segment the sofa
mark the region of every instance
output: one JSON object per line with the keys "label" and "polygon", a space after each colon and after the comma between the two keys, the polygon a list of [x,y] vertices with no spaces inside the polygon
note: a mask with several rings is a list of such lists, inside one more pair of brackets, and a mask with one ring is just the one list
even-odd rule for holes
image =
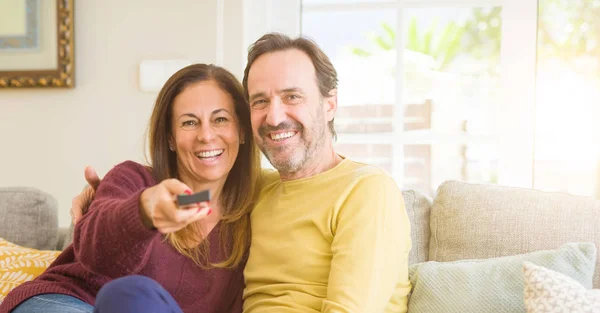
{"label": "sofa", "polygon": [[[411,224],[412,249],[409,255],[409,263],[414,264],[428,261],[447,262],[468,259],[487,259],[520,254],[542,250],[556,249],[569,242],[592,242],[600,249],[600,201],[591,198],[553,192],[546,192],[530,189],[450,181],[446,181],[439,186],[433,200],[413,190],[402,191]],[[600,262],[597,262],[593,279],[593,288],[600,288]]]}
{"label": "sofa", "polygon": [[8,241],[21,246],[41,250],[61,250],[69,244],[70,240],[69,227],[59,228],[58,223],[58,202],[53,196],[39,189],[30,187],[1,187],[0,193],[0,237]]}
{"label": "sofa", "polygon": [[[414,190],[403,190],[405,205],[411,224],[412,248],[409,255],[410,266],[436,261],[442,264],[459,260],[500,258],[544,250],[556,249],[570,242],[589,242],[600,248],[600,201],[585,197],[520,188],[468,183],[456,181],[447,181],[440,185],[433,200]],[[69,244],[72,231],[67,228],[59,229],[57,221],[57,201],[50,195],[36,188],[0,188],[0,237],[17,244],[37,249],[61,250]],[[597,263],[592,279],[594,288],[600,288],[600,269]],[[599,258],[595,249],[593,254]]]}

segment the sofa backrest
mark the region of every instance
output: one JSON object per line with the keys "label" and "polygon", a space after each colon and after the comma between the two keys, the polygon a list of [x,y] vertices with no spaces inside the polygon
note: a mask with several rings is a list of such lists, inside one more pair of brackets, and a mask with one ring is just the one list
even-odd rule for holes
{"label": "sofa backrest", "polygon": [[[467,183],[454,181],[449,181],[440,185],[432,205],[429,224],[431,233],[429,248],[429,260],[442,262],[466,259],[482,259],[520,254],[534,251],[556,249],[568,242],[592,242],[600,249],[600,201],[590,198],[558,193],[545,192],[529,189]],[[594,280],[594,288],[600,288],[600,262],[597,262]]]}
{"label": "sofa backrest", "polygon": [[49,194],[35,188],[27,187],[1,187],[0,192],[0,237],[8,241],[21,246],[44,250],[55,250],[58,240],[58,219],[57,212],[58,204],[56,199]]}
{"label": "sofa backrest", "polygon": [[409,264],[424,262],[429,260],[430,219],[430,215],[432,200],[415,190],[404,190],[402,193],[404,200],[406,209],[411,225],[411,232],[412,248],[409,254]]}

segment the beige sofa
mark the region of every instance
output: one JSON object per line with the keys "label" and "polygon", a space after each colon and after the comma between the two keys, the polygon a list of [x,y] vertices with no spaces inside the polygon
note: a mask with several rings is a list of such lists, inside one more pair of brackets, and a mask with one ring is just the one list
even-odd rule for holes
{"label": "beige sofa", "polygon": [[[414,190],[403,190],[403,196],[412,227],[411,232],[413,244],[409,260],[411,264],[427,261],[449,261],[476,258],[487,258],[511,255],[544,249],[554,249],[567,242],[580,241],[594,242],[600,250],[600,201],[558,193],[550,193],[527,189],[489,185],[471,184],[454,181],[448,181],[439,186],[435,198],[431,199]],[[58,228],[57,201],[50,195],[37,189],[25,187],[0,188],[0,237],[28,247],[51,250],[64,248],[70,241],[69,230]],[[600,287],[600,271],[598,266],[593,284],[595,288]]]}
{"label": "beige sofa", "polygon": [[[409,260],[411,264],[428,261],[437,261],[442,262],[469,259],[484,259],[521,254],[541,250],[555,249],[569,242],[593,242],[600,252],[600,201],[589,198],[520,188],[513,188],[494,185],[471,184],[454,181],[448,181],[440,185],[433,200],[411,190],[403,192],[405,203],[412,227],[411,232],[413,244]],[[600,262],[597,262],[593,282],[594,288],[600,288]]]}
{"label": "beige sofa", "polygon": [[[412,265],[429,261],[443,262],[470,259],[486,259],[505,256],[511,256],[535,251],[556,249],[569,242],[592,242],[600,249],[600,201],[558,193],[550,193],[526,189],[448,181],[440,185],[433,200],[413,190],[403,191],[405,205],[412,225],[411,232],[413,244],[408,261]],[[57,201],[51,196],[38,190],[29,188],[0,188],[0,236],[18,244],[38,249],[59,250],[69,244],[71,231],[57,228]],[[593,286],[600,289],[600,269],[596,263]],[[435,287],[456,288],[455,280],[448,283],[433,283]],[[410,312],[449,312],[443,309],[427,310],[414,310]],[[495,294],[491,296],[492,307],[497,307]],[[518,309],[509,312],[522,312],[522,303],[517,303]],[[461,309],[460,312],[482,312],[477,310]],[[442,298],[438,292],[432,296],[436,300]],[[522,301],[513,297],[513,303]],[[498,284],[498,280],[485,283]],[[498,293],[505,293],[503,288]],[[467,286],[471,280],[467,279]]]}

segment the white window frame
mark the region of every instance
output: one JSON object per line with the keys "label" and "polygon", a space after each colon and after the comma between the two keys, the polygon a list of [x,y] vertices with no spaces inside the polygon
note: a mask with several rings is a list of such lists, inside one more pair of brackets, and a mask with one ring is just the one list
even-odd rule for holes
{"label": "white window frame", "polygon": [[247,50],[250,45],[264,34],[270,32],[280,32],[294,37],[300,35],[301,11],[301,0],[217,0],[217,36],[216,41],[217,45],[217,64],[222,65],[229,70],[241,80],[246,63]]}

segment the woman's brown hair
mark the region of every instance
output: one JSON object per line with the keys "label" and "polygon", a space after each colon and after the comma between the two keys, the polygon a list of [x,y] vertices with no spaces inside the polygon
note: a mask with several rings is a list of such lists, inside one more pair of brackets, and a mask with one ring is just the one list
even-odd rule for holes
{"label": "woman's brown hair", "polygon": [[[221,261],[216,261],[210,258],[208,240],[202,240],[202,235],[196,224],[190,224],[185,228],[167,235],[167,239],[174,248],[184,255],[191,258],[196,264],[205,268],[209,267],[232,268],[237,266],[243,261],[250,243],[250,213],[255,201],[256,193],[257,179],[260,172],[260,160],[259,151],[253,140],[250,118],[250,110],[240,82],[228,71],[218,66],[202,64],[194,64],[181,69],[169,78],[158,94],[149,124],[148,138],[150,162],[153,175],[158,182],[170,178],[178,178],[177,154],[169,149],[169,140],[172,135],[172,116],[174,100],[183,90],[192,84],[205,81],[215,81],[221,89],[232,97],[242,136],[238,155],[231,170],[228,175],[219,199],[222,206],[223,214],[220,227],[220,235],[221,249],[226,252],[227,258]],[[202,242],[194,248],[189,248],[188,242]]]}

